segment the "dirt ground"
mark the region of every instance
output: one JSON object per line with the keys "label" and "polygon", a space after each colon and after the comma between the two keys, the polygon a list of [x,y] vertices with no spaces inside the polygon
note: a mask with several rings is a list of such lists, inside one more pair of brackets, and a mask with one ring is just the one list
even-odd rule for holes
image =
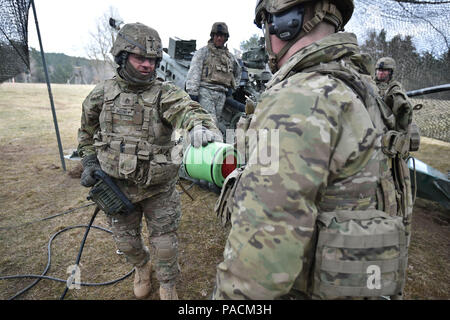
{"label": "dirt ground", "polygon": [[[59,299],[64,290],[69,268],[75,261],[86,228],[79,227],[63,231],[67,228],[88,224],[93,212],[93,206],[80,208],[90,203],[86,198],[88,190],[79,185],[78,162],[65,159],[66,171],[62,170],[48,98],[45,85],[19,84],[1,84],[0,90],[0,277],[15,275],[41,275],[49,264],[46,275],[63,280],[57,281],[44,279],[16,299],[37,300],[50,300]],[[180,299],[193,300],[209,299],[214,286],[216,266],[221,260],[228,230],[223,228],[213,213],[213,208],[218,195],[182,179],[194,201],[178,187],[181,196],[183,215],[179,232],[181,276],[177,284]],[[419,199],[414,207],[413,229],[405,293],[406,299],[450,299],[449,255],[450,249],[450,214],[434,203]],[[95,284],[109,282],[120,278],[132,271],[122,255],[117,254],[110,232],[91,228],[81,259],[80,276],[81,282]],[[76,148],[76,136],[81,112],[80,104],[93,86],[55,85],[53,91],[64,153],[69,154],[72,148]],[[134,300],[132,289],[133,275],[113,284],[96,286],[83,286],[79,289],[69,290],[64,299],[83,300]],[[416,157],[444,172],[449,169],[450,144],[424,138],[421,152],[417,153]],[[36,280],[31,278],[0,280],[0,299],[10,299]],[[108,222],[104,213],[99,213],[93,224],[108,229]],[[159,299],[157,282],[153,271],[154,289],[149,299]],[[146,240],[147,232],[144,226],[143,234]],[[50,219],[41,220],[54,215],[59,215]]]}

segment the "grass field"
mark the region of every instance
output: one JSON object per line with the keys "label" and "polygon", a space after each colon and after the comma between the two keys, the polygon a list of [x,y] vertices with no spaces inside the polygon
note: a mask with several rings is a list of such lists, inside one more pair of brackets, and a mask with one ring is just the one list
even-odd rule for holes
{"label": "grass field", "polygon": [[[81,187],[78,176],[74,178],[69,174],[77,170],[78,162],[66,160],[67,172],[62,171],[46,85],[42,84],[5,84],[0,86],[0,276],[24,274],[41,274],[47,265],[49,240],[52,235],[69,227],[88,224],[93,212],[93,207],[82,208],[46,221],[34,221],[77,208],[89,203],[86,199],[88,189]],[[194,200],[181,193],[183,216],[179,231],[181,276],[177,285],[180,298],[188,300],[208,299],[214,286],[216,266],[222,259],[223,250],[228,230],[221,227],[212,210],[218,196],[195,185],[189,191]],[[439,206],[421,200],[416,203],[406,289],[406,297],[410,299],[450,299],[449,271],[450,233],[448,220]],[[121,277],[131,271],[123,256],[116,254],[116,249],[110,234],[93,228],[88,236],[81,261],[81,281],[93,283],[107,282]],[[61,140],[66,155],[76,148],[82,101],[94,86],[80,85],[52,85]],[[66,268],[74,264],[85,229],[77,228],[62,233],[55,238],[51,245],[51,264],[46,276],[66,279],[69,275]],[[132,276],[114,284],[105,286],[83,286],[77,290],[69,290],[65,299],[97,300],[102,299],[133,299]],[[421,151],[414,155],[443,172],[449,171],[450,144],[430,139],[422,139]],[[44,300],[58,299],[65,288],[65,283],[42,279],[37,285],[17,299]],[[0,280],[0,299],[8,299],[33,282],[33,279]],[[100,213],[93,224],[109,229],[105,215]],[[159,299],[158,291],[154,289],[149,299]],[[154,288],[158,287],[153,272]],[[189,186],[185,180],[182,185]]]}

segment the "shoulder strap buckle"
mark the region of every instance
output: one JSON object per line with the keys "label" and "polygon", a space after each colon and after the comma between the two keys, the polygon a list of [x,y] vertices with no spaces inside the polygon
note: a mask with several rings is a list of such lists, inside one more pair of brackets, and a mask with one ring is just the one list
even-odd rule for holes
{"label": "shoulder strap buckle", "polygon": [[410,147],[410,135],[391,130],[384,134],[382,140],[382,149],[385,154],[392,158],[398,155],[402,157],[406,156],[408,154]]}

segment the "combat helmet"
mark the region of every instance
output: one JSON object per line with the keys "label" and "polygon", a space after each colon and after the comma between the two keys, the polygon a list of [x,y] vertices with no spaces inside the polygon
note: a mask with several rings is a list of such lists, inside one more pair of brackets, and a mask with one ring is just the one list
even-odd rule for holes
{"label": "combat helmet", "polygon": [[[255,10],[255,16],[254,23],[260,28],[265,28],[266,48],[269,54],[269,65],[273,73],[278,69],[277,63],[283,57],[296,41],[309,32],[322,21],[326,21],[334,25],[337,31],[341,31],[350,19],[354,10],[354,5],[353,0],[257,0]],[[269,34],[274,34],[280,39],[288,42],[277,55],[272,50]],[[304,21],[305,12],[302,4],[309,3],[314,4],[314,15],[310,20]]]}
{"label": "combat helmet", "polygon": [[215,35],[213,34],[220,33],[225,34],[225,35],[228,40],[229,36],[228,27],[226,23],[222,22],[215,22],[212,27],[211,30],[210,34],[211,38]]}
{"label": "combat helmet", "polygon": [[376,64],[375,69],[383,69],[392,70],[392,72],[394,72],[396,67],[396,63],[394,59],[389,57],[383,57],[379,59]]}
{"label": "combat helmet", "polygon": [[162,58],[162,45],[160,37],[156,30],[140,23],[130,23],[124,25],[120,30],[114,43],[111,49],[111,53],[115,58],[116,62],[120,65],[118,57],[120,57],[122,52],[129,53],[134,53],[149,58],[155,58],[158,65]]}

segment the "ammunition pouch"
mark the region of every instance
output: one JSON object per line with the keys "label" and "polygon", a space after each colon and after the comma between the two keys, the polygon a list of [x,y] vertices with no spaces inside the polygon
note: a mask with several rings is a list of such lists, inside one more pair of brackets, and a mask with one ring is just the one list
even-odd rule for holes
{"label": "ammunition pouch", "polygon": [[397,131],[392,130],[387,132],[383,137],[382,142],[382,149],[384,153],[390,157],[394,157],[398,155],[402,158],[406,158],[411,151],[418,151],[420,144],[420,132],[418,126],[414,122],[409,125],[407,132]]}
{"label": "ammunition pouch", "polygon": [[395,296],[400,295],[404,287],[405,274],[407,263],[407,251],[409,244],[409,234],[406,229],[401,216],[390,216],[381,211],[373,209],[365,211],[340,211],[319,213],[317,224],[318,235],[315,256],[314,269],[312,275],[312,284],[310,288],[313,298],[330,299],[349,297],[368,297]]}
{"label": "ammunition pouch", "polygon": [[407,156],[410,150],[410,138],[409,134],[402,132],[391,130],[383,135],[382,142],[382,147],[383,153],[392,158],[398,155],[403,158]]}
{"label": "ammunition pouch", "polygon": [[94,173],[94,177],[98,179],[98,182],[94,185],[90,191],[88,196],[88,200],[91,200],[96,203],[99,208],[109,215],[113,215],[130,213],[134,210],[134,206],[129,200],[121,191],[117,186],[107,174],[100,170],[96,170]]}
{"label": "ammunition pouch", "polygon": [[[126,141],[122,138],[117,139],[113,137],[103,137],[102,140],[94,143],[99,161],[103,170],[112,177],[119,179],[125,179],[131,181],[137,185],[145,187],[162,184],[166,183],[176,178],[180,164],[175,161],[178,159],[172,159],[173,153],[177,152],[179,148],[172,143],[164,146],[149,143],[145,141]],[[102,135],[97,132],[97,139]]]}

